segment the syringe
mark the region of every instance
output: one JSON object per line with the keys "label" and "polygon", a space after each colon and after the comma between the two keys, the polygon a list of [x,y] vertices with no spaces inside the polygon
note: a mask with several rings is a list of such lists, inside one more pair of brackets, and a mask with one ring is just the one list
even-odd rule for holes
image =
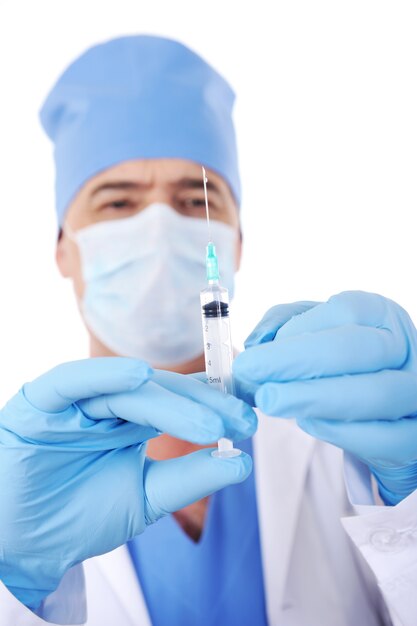
{"label": "syringe", "polygon": [[[211,240],[207,188],[207,179],[204,167],[202,167],[209,239],[206,250],[206,269],[208,286],[200,294],[202,317],[205,361],[208,384],[225,393],[234,394],[234,389],[232,373],[233,349],[231,338],[229,311],[229,299],[228,290],[219,284],[219,274],[218,261],[214,244]],[[238,456],[241,452],[233,447],[233,442],[226,438],[221,438],[218,442],[218,449],[211,454],[222,458]]]}

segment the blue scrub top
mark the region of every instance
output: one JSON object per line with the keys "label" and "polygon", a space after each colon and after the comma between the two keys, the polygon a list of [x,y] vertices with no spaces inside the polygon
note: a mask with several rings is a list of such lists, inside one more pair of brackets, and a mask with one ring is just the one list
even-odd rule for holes
{"label": "blue scrub top", "polygon": [[[214,494],[210,499],[203,534],[197,544],[188,537],[172,516],[167,516],[148,528],[144,534],[133,539],[128,546],[142,589],[153,626],[228,626],[238,624],[242,626],[267,626],[254,476],[253,472],[245,482],[224,489]],[[252,454],[252,442],[248,440],[238,446],[247,453]]]}

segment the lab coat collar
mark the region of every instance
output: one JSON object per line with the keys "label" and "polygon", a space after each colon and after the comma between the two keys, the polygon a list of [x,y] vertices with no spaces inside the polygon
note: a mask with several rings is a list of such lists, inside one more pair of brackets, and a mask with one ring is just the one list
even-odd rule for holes
{"label": "lab coat collar", "polygon": [[314,439],[299,429],[294,421],[267,417],[258,413],[259,427],[254,439],[254,461],[261,548],[263,565],[266,605],[269,624],[274,625],[279,623],[293,543],[304,486],[315,443]]}
{"label": "lab coat collar", "polygon": [[127,545],[126,544],[108,553],[95,558],[95,560],[101,572],[120,601],[121,606],[126,613],[131,621],[132,626],[151,626],[151,624],[143,594],[130,555]]}

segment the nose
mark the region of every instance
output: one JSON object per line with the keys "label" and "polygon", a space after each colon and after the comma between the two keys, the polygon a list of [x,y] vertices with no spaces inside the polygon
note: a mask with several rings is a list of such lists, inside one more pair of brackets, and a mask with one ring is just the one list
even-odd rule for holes
{"label": "nose", "polygon": [[159,203],[167,204],[173,207],[173,201],[172,194],[167,190],[161,187],[155,187],[146,194],[145,200],[145,206],[149,206],[150,204]]}

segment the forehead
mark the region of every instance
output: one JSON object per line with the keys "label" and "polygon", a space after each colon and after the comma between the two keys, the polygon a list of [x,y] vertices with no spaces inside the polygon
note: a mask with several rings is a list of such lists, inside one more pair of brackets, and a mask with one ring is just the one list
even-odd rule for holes
{"label": "forehead", "polygon": [[[84,187],[87,192],[98,185],[103,184],[111,180],[127,180],[140,183],[146,185],[174,185],[187,178],[200,179],[203,188],[203,179],[201,166],[192,161],[181,159],[166,158],[162,159],[142,159],[125,161],[114,166],[110,167],[91,178]],[[206,171],[209,181],[215,183],[219,190],[225,193],[230,193],[228,185],[220,175],[207,168]]]}

